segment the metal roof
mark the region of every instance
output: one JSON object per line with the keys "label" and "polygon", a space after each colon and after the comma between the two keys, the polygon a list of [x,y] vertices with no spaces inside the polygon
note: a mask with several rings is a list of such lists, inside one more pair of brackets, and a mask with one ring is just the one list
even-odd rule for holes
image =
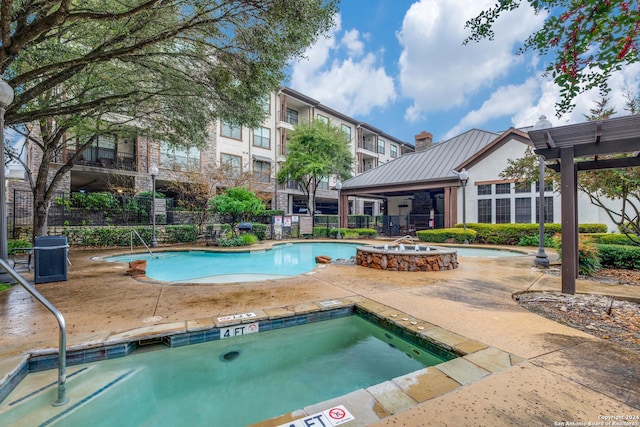
{"label": "metal roof", "polygon": [[472,129],[451,139],[437,143],[423,151],[408,153],[350,179],[343,183],[343,190],[366,188],[398,184],[435,181],[446,179],[457,178],[451,171],[463,163],[497,138],[500,134],[476,129]]}

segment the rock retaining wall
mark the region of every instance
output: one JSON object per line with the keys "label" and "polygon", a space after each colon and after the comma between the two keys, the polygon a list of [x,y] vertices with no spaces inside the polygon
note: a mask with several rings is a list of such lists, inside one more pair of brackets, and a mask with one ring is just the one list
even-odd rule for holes
{"label": "rock retaining wall", "polygon": [[357,249],[356,264],[365,267],[376,269],[395,271],[431,271],[450,270],[458,267],[457,254],[455,251],[441,253],[427,252],[408,252],[378,251],[374,250],[370,251]]}

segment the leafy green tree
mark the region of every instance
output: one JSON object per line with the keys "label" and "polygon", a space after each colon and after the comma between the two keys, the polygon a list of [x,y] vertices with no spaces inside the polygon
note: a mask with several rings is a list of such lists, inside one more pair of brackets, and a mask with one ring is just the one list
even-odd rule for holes
{"label": "leafy green tree", "polygon": [[[34,196],[34,236],[46,234],[48,209],[58,184],[84,150],[102,135],[129,135],[142,133],[150,139],[164,141],[177,146],[203,146],[208,135],[208,128],[216,118],[237,125],[257,126],[264,118],[262,103],[265,95],[276,89],[284,78],[283,71],[291,59],[301,56],[306,48],[332,26],[338,0],[125,0],[114,2],[98,0],[3,0],[0,10],[0,74],[16,91],[15,101],[7,108],[6,124],[24,135],[42,160],[38,165],[24,164]],[[70,144],[76,153],[60,166],[59,154]]]}
{"label": "leafy green tree", "polygon": [[209,206],[212,211],[227,216],[232,230],[235,235],[235,228],[237,224],[243,221],[248,221],[249,217],[260,214],[266,208],[261,199],[253,192],[244,187],[228,188],[224,193],[214,197],[209,202]]}
{"label": "leafy green tree", "polygon": [[604,96],[609,92],[608,79],[613,71],[619,70],[624,64],[630,64],[638,61],[638,53],[637,46],[640,28],[640,6],[637,1],[605,0],[499,0],[494,6],[468,21],[465,26],[472,31],[465,43],[494,37],[493,26],[497,18],[502,14],[516,9],[524,3],[529,3],[536,13],[548,14],[543,27],[530,36],[525,42],[520,52],[530,49],[545,55],[550,53],[553,58],[546,70],[554,79],[561,89],[561,100],[557,105],[558,115],[571,110],[575,106],[573,101],[579,93],[598,87]]}
{"label": "leafy green tree", "polygon": [[334,176],[341,180],[348,179],[351,175],[354,160],[350,150],[350,143],[341,129],[327,122],[316,120],[311,122],[299,123],[291,134],[287,147],[288,151],[287,157],[276,177],[279,184],[284,184],[290,180],[294,181],[299,184],[307,200],[308,214],[313,215],[315,211],[315,197],[319,183],[322,179]]}

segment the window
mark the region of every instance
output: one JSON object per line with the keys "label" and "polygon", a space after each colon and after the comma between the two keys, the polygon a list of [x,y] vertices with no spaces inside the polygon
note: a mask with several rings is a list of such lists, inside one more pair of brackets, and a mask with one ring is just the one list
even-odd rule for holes
{"label": "window", "polygon": [[381,139],[378,139],[378,148],[377,152],[380,154],[384,154],[385,152],[385,141]]}
{"label": "window", "polygon": [[266,183],[269,183],[271,179],[271,163],[263,161],[255,160],[253,166],[253,177],[255,181]]}
{"label": "window", "polygon": [[318,182],[317,189],[322,190],[328,190],[329,188],[329,182],[327,177],[324,177]]}
{"label": "window", "polygon": [[479,223],[492,223],[492,199],[479,199],[478,202],[478,219]]}
{"label": "window", "polygon": [[529,183],[522,182],[519,182],[515,183],[515,193],[530,193],[531,191],[531,184]]}
{"label": "window", "polygon": [[221,126],[221,135],[227,137],[235,139],[241,140],[242,136],[241,127],[239,126],[232,125],[222,121]]}
{"label": "window", "polygon": [[504,198],[495,200],[496,206],[496,217],[495,224],[507,223],[511,223],[511,199],[507,198]]}
{"label": "window", "polygon": [[270,95],[266,95],[261,99],[261,103],[262,109],[266,114],[270,115]]}
{"label": "window", "polygon": [[346,139],[350,142],[351,140],[351,127],[347,125],[343,124],[342,123],[341,127]]}
{"label": "window", "polygon": [[396,158],[397,156],[397,150],[398,150],[397,146],[392,144],[391,146],[390,144],[390,155],[392,158]]}
{"label": "window", "polygon": [[[553,223],[554,220],[553,215],[553,197],[545,197],[544,200],[545,204],[544,209],[544,223]],[[539,223],[539,197],[536,197],[536,215],[535,213],[536,222]]]}
{"label": "window", "polygon": [[255,146],[270,149],[270,129],[268,128],[260,127],[253,130],[254,134],[253,145]]}
{"label": "window", "polygon": [[221,168],[223,169],[223,173],[227,174],[232,177],[239,177],[242,172],[242,163],[241,158],[242,157],[223,153],[221,155]]}
{"label": "window", "polygon": [[515,223],[531,223],[531,200],[530,196],[525,198],[515,198]]}
{"label": "window", "polygon": [[285,122],[289,123],[290,124],[298,124],[298,111],[288,108],[286,110]]}
{"label": "window", "polygon": [[510,194],[510,183],[503,183],[501,184],[496,184],[496,194]]}
{"label": "window", "polygon": [[325,116],[318,114],[317,116],[317,120],[325,124],[328,124],[329,122],[329,118],[326,116]]}
{"label": "window", "polygon": [[[551,182],[546,182],[544,187],[544,191],[547,192],[552,192],[553,190],[553,183]],[[539,182],[536,182],[536,187],[535,191],[538,192],[539,192]]]}
{"label": "window", "polygon": [[482,185],[478,185],[477,188],[477,194],[480,195],[491,195],[492,193],[492,188],[491,184],[484,184]]}
{"label": "window", "polygon": [[174,170],[198,171],[200,168],[200,150],[194,147],[187,148],[179,147],[175,147],[165,142],[161,142],[160,149],[160,163],[163,167]]}

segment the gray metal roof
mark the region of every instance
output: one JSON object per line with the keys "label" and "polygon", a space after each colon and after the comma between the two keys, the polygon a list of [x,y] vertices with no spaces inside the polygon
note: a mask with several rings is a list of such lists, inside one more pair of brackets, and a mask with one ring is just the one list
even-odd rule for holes
{"label": "gray metal roof", "polygon": [[363,188],[369,188],[387,185],[434,181],[456,177],[451,171],[463,163],[497,138],[499,134],[476,129],[472,129],[451,139],[437,143],[423,151],[406,154],[352,178],[343,183],[343,190]]}

